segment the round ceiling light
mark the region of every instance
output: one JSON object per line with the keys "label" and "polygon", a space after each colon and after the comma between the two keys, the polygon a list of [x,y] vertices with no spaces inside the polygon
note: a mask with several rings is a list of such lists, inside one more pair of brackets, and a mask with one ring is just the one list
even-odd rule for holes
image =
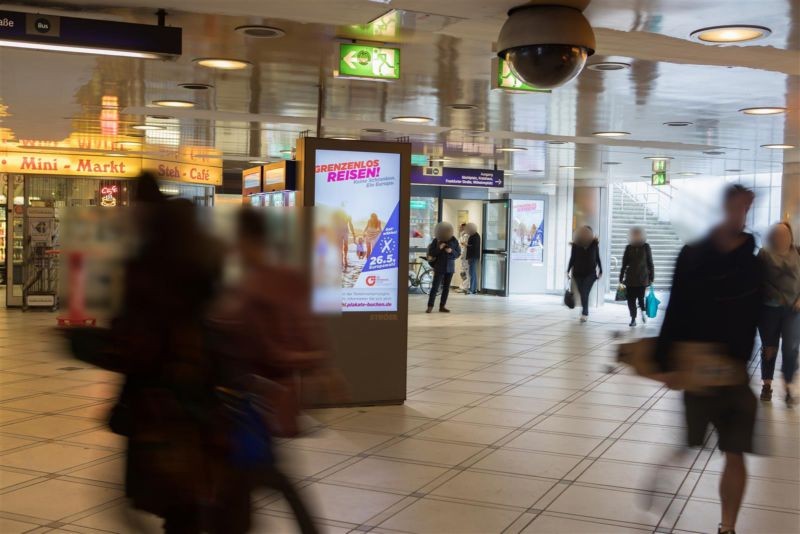
{"label": "round ceiling light", "polygon": [[159,120],[169,120],[174,119],[174,117],[166,115],[147,115],[148,118]]}
{"label": "round ceiling light", "polygon": [[235,59],[223,58],[197,58],[192,60],[199,65],[208,68],[223,70],[240,70],[252,65],[252,63],[248,61]]}
{"label": "round ceiling light", "polygon": [[166,129],[162,126],[153,125],[147,124],[138,124],[140,125],[135,125],[131,127],[133,129],[143,131],[153,131]]}
{"label": "round ceiling light", "polygon": [[748,25],[725,25],[723,26],[716,26],[698,29],[691,33],[690,36],[694,40],[705,43],[736,43],[752,41],[760,39],[768,36],[772,33],[770,29],[762,26]]}
{"label": "round ceiling light", "polygon": [[547,144],[552,145],[563,145],[568,143],[565,141],[547,141]]}
{"label": "round ceiling light", "polygon": [[681,172],[677,174],[680,176],[695,176],[700,174],[701,173],[693,172]]}
{"label": "round ceiling light", "polygon": [[600,131],[598,132],[593,132],[592,135],[600,137],[608,137],[612,138],[617,137],[622,137],[630,135],[630,132],[620,131]]}
{"label": "round ceiling light", "polygon": [[644,159],[656,161],[666,161],[674,159],[673,157],[665,156],[648,156],[644,158]]}
{"label": "round ceiling light", "polygon": [[235,28],[235,31],[250,37],[262,39],[273,39],[285,36],[286,32],[279,28],[263,25],[243,25]]}
{"label": "round ceiling light", "polygon": [[707,151],[703,151],[703,154],[710,155],[715,155],[713,156],[720,155],[724,155],[725,153],[724,151],[714,150],[709,150]]}
{"label": "round ceiling light", "polygon": [[585,68],[596,71],[613,71],[624,70],[629,69],[631,65],[629,63],[619,62],[598,62],[589,65]]}
{"label": "round ceiling light", "polygon": [[163,99],[165,100],[157,100],[153,101],[154,105],[162,107],[185,108],[191,108],[195,106],[195,103],[189,101],[181,100]]}
{"label": "round ceiling light", "polygon": [[765,144],[760,146],[763,147],[761,148],[780,150],[786,150],[796,148],[796,146],[795,145],[787,144]]}
{"label": "round ceiling light", "polygon": [[434,121],[431,117],[421,116],[397,116],[392,118],[393,121],[407,123],[418,124],[430,122]]}
{"label": "round ceiling light", "polygon": [[527,148],[515,146],[511,146],[513,147],[502,147],[496,148],[497,152],[520,152],[527,151]]}
{"label": "round ceiling light", "polygon": [[209,84],[201,83],[189,82],[191,83],[183,83],[179,84],[179,87],[189,90],[207,90],[213,88],[213,86]]}
{"label": "round ceiling light", "polygon": [[463,103],[457,103],[447,106],[451,109],[456,110],[474,110],[478,108],[478,106],[473,104]]}
{"label": "round ceiling light", "polygon": [[782,114],[786,112],[786,108],[782,107],[772,106],[765,107],[753,107],[740,109],[739,111],[745,114],[752,115],[773,115]]}
{"label": "round ceiling light", "polygon": [[739,169],[733,168],[731,169],[725,169],[725,172],[738,173],[742,172],[742,169]]}
{"label": "round ceiling light", "polygon": [[380,128],[365,128],[361,131],[368,133],[374,133],[376,134],[381,133],[385,133],[387,130]]}
{"label": "round ceiling light", "polygon": [[684,127],[689,126],[693,124],[693,122],[685,121],[670,121],[668,122],[664,122],[663,125],[673,127]]}
{"label": "round ceiling light", "polygon": [[607,161],[602,163],[605,165],[620,165],[621,163],[622,162],[614,161]]}
{"label": "round ceiling light", "polygon": [[572,169],[580,169],[583,167],[571,165],[563,165],[558,168],[563,169],[569,170]]}

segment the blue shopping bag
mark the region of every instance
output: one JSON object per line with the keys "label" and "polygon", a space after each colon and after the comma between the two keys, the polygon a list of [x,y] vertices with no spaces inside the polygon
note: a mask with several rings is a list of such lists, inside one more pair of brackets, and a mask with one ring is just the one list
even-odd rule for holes
{"label": "blue shopping bag", "polygon": [[655,292],[653,287],[651,286],[645,302],[646,313],[649,318],[654,318],[656,317],[660,301],[656,296]]}

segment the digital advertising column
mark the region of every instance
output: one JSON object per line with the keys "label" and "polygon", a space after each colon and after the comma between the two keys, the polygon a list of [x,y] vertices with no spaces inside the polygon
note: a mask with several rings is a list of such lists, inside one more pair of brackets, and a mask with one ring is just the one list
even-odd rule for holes
{"label": "digital advertising column", "polygon": [[335,249],[337,260],[325,268],[334,270],[341,287],[334,304],[342,313],[331,318],[331,329],[336,345],[336,362],[349,382],[354,404],[400,403],[405,399],[406,387],[407,311],[407,274],[411,144],[305,138],[298,141],[297,155],[302,170],[305,204],[322,210],[330,219],[328,244]]}

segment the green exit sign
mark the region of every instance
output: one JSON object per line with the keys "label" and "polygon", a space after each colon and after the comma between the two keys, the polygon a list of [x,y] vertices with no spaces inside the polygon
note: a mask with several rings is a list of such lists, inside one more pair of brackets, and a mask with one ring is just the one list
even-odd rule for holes
{"label": "green exit sign", "polygon": [[656,172],[651,175],[651,184],[654,186],[661,186],[669,184],[669,179],[666,172]]}
{"label": "green exit sign", "polygon": [[494,70],[496,73],[496,81],[495,79],[496,88],[513,91],[527,92],[550,93],[550,90],[542,89],[537,88],[525,82],[515,75],[508,62],[501,58],[492,61],[497,64]]}
{"label": "green exit sign", "polygon": [[653,160],[652,165],[652,171],[655,173],[659,173],[666,172],[667,168],[667,160],[657,159],[659,160]]}
{"label": "green exit sign", "polygon": [[411,162],[412,166],[428,167],[429,163],[429,156],[425,154],[412,154],[411,158]]}
{"label": "green exit sign", "polygon": [[349,44],[342,43],[339,49],[339,63],[338,76],[387,80],[395,80],[400,78],[400,50],[396,48],[378,47],[369,45]]}

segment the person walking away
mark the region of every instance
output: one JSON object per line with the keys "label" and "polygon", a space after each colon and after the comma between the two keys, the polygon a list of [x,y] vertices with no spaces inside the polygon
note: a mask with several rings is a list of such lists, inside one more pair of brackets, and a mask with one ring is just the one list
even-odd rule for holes
{"label": "person walking away", "polygon": [[481,237],[477,230],[477,226],[473,223],[468,223],[467,230],[469,236],[467,241],[466,258],[468,263],[469,279],[469,294],[477,294],[477,287],[478,267],[481,255]]}
{"label": "person walking away", "polygon": [[631,319],[629,326],[636,326],[637,308],[641,310],[642,322],[646,324],[645,295],[645,289],[654,282],[654,267],[651,248],[646,241],[642,228],[635,227],[630,230],[629,242],[624,251],[620,273],[620,283],[625,285],[627,302]]}
{"label": "person walking away", "polygon": [[740,384],[707,388],[701,393],[684,391],[684,399],[689,447],[703,446],[709,422],[715,427],[719,437],[718,445],[726,459],[720,483],[721,518],[718,533],[734,534],[736,521],[743,497],[746,483],[746,472],[743,454],[751,452],[756,415],[757,401],[747,382],[746,366],[752,355],[762,301],[760,263],[754,254],[755,242],[752,235],[744,232],[747,214],[754,199],[753,192],[739,185],[733,185],[724,193],[724,220],[699,242],[685,246],[677,259],[672,290],[661,331],[656,345],[655,360],[662,373],[656,378],[675,388],[677,375],[671,353],[675,342],[689,342],[718,345],[731,363],[731,371],[740,370],[742,379]]}
{"label": "person walking away", "polygon": [[455,269],[455,260],[461,255],[461,248],[454,234],[453,226],[445,221],[437,224],[435,231],[435,237],[428,247],[428,258],[434,271],[434,276],[429,296],[426,313],[432,312],[439,287],[441,286],[442,292],[439,307],[440,312],[448,313],[451,311],[446,308],[450,286]]}
{"label": "person walking away", "polygon": [[758,257],[762,264],[764,300],[759,330],[763,348],[761,363],[762,390],[760,397],[762,401],[770,401],[772,396],[772,385],[779,344],[781,347],[782,364],[781,369],[784,380],[786,406],[793,407],[795,400],[792,390],[793,379],[798,368],[798,352],[800,348],[800,255],[793,245],[794,240],[791,226],[783,221],[773,226],[768,235],[765,247],[760,250]]}
{"label": "person walking away", "polygon": [[589,298],[593,285],[602,275],[602,266],[599,251],[599,241],[590,226],[582,226],[577,233],[576,238],[572,245],[571,254],[568,265],[567,275],[572,277],[575,281],[580,296],[582,308],[581,322],[588,321]]}

